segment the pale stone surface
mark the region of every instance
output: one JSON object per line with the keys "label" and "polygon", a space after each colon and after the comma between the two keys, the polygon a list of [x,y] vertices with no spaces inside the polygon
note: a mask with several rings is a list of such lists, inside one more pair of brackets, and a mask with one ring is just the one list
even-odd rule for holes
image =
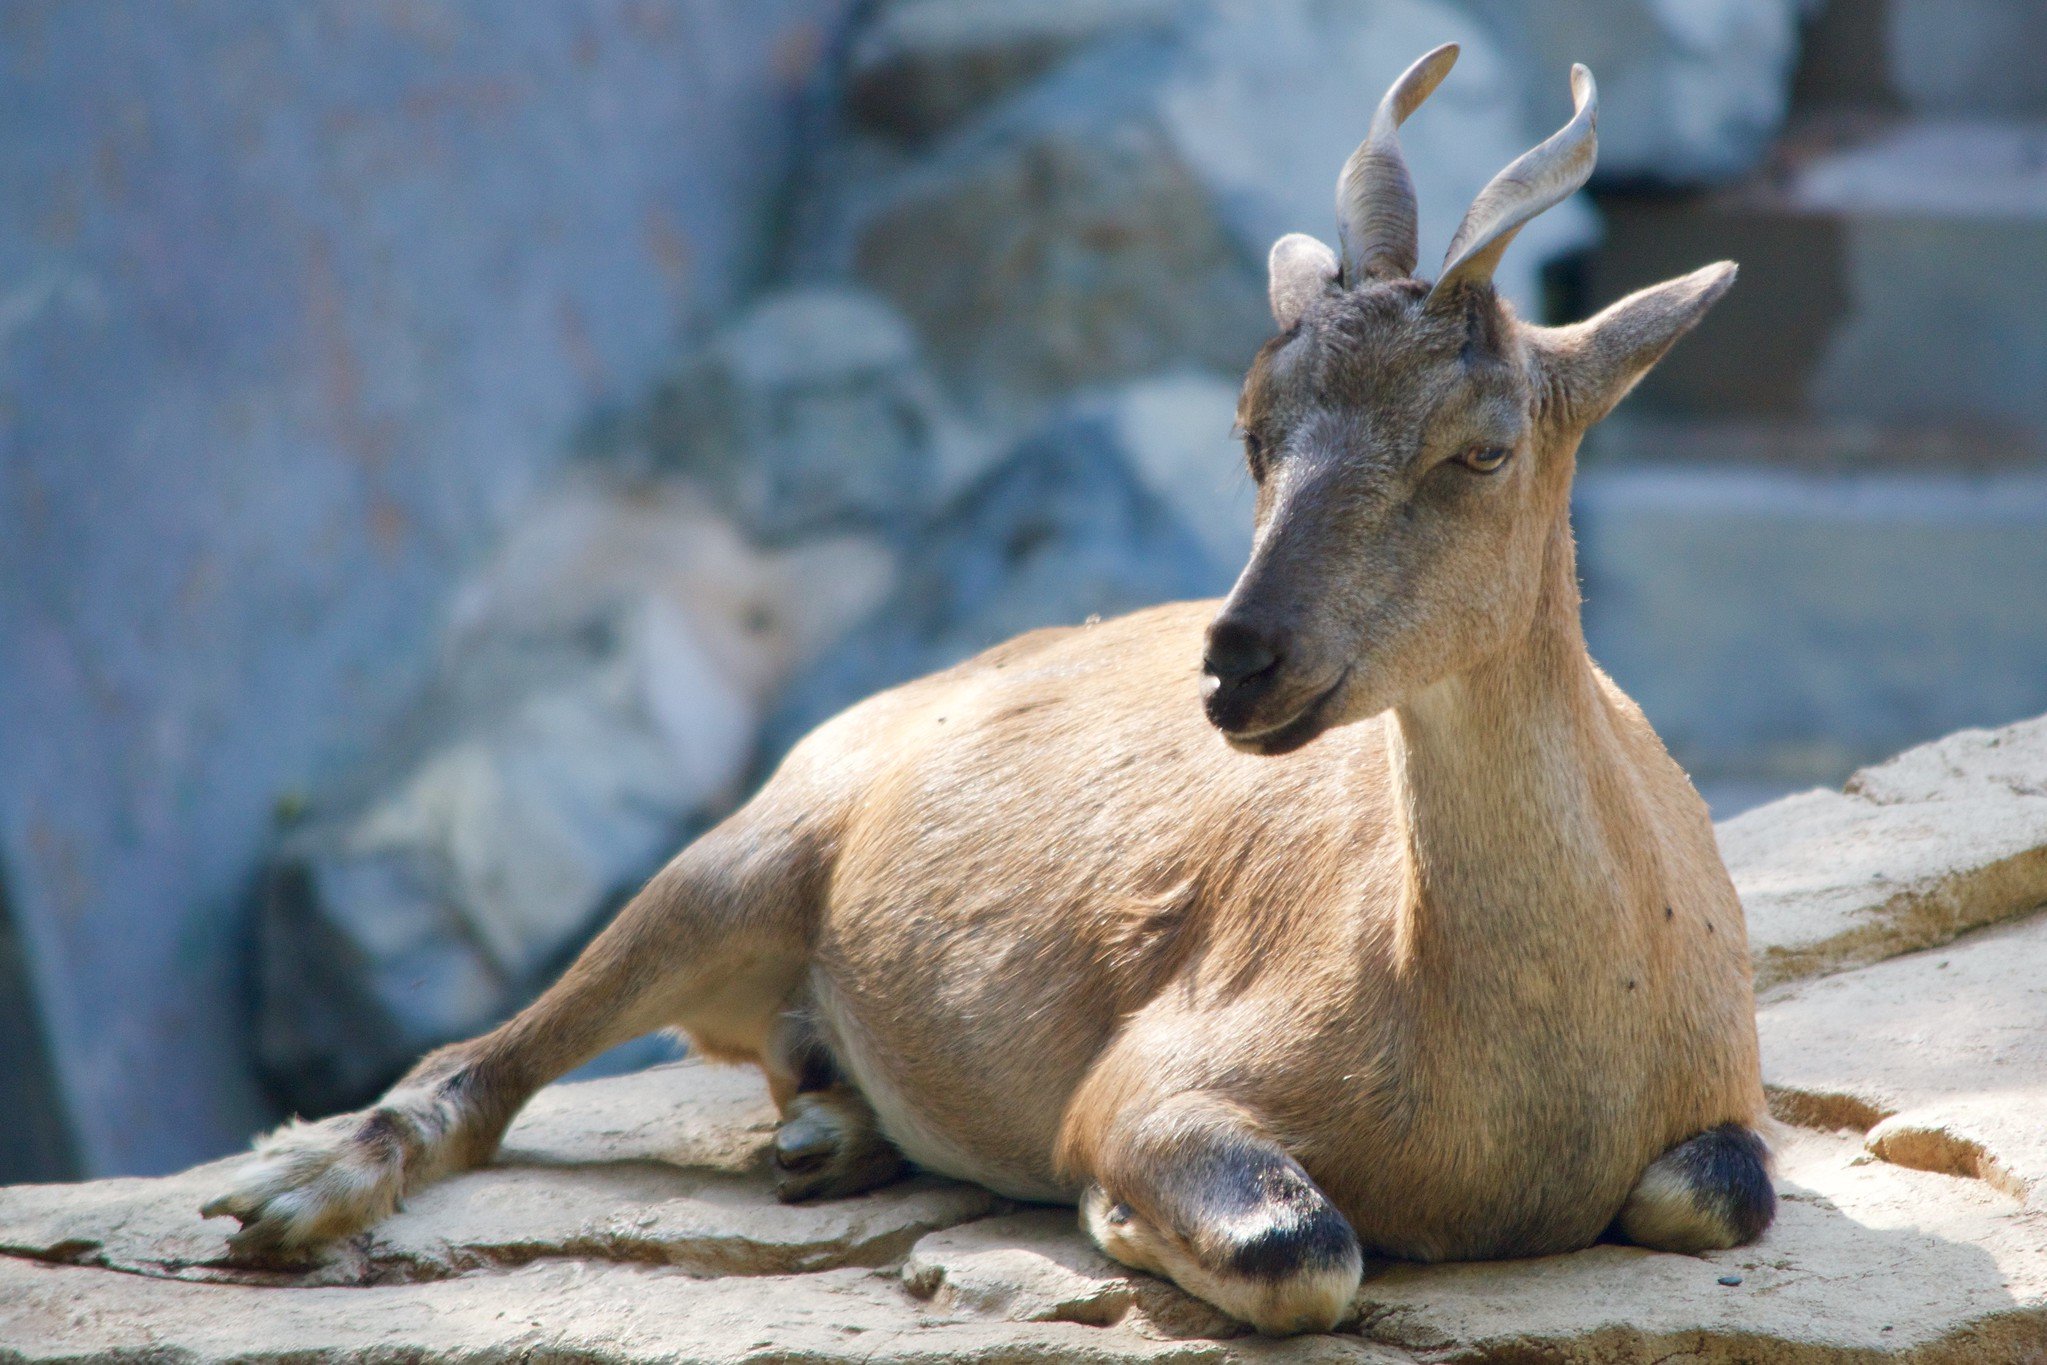
{"label": "pale stone surface", "polygon": [[[1023,1364],[1126,1360],[1221,1361],[1229,1355],[1205,1343],[1154,1342],[1130,1333],[1066,1323],[1023,1324],[920,1315],[899,1286],[871,1272],[852,1270],[794,1277],[696,1279],[674,1269],[555,1261],[432,1285],[309,1290],[185,1284],[0,1258],[0,1357],[19,1364],[129,1358],[140,1349],[189,1365],[286,1359],[298,1365],[350,1362],[569,1359],[588,1362],[877,1362],[997,1361]],[[1354,1350],[1322,1359],[1359,1359]]]}
{"label": "pale stone surface", "polygon": [[[1113,1268],[1086,1246],[1068,1209],[1002,1215],[923,1235],[900,1267],[869,1268],[871,1248],[848,1240],[824,1249],[801,1275],[770,1255],[706,1280],[655,1231],[647,1246],[577,1237],[608,1215],[630,1227],[646,1212],[626,1189],[589,1186],[593,1204],[504,1253],[427,1266],[434,1283],[415,1283],[417,1264],[392,1256],[348,1280],[246,1275],[242,1284],[177,1282],[163,1276],[221,1273],[144,1256],[125,1262],[143,1275],[95,1269],[90,1239],[167,1246],[165,1223],[205,1170],[169,1180],[10,1190],[0,1201],[0,1349],[10,1361],[76,1360],[142,1344],[191,1362],[289,1355],[295,1360],[462,1359],[523,1351],[576,1351],[593,1360],[1129,1360],[1412,1361],[1534,1359],[1627,1365],[1680,1353],[1703,1365],[1762,1360],[2016,1362],[2047,1341],[2047,1218],[1978,1182],[1868,1161],[1849,1137],[1793,1131],[1780,1138],[1781,1219],[1761,1245],[1695,1259],[1614,1246],[1532,1261],[1454,1266],[1377,1265],[1361,1293],[1357,1321],[1335,1336],[1278,1343],[1196,1336],[1233,1330],[1169,1286]],[[575,1159],[584,1175],[655,1169],[654,1155],[708,1162],[707,1178],[756,1151],[768,1117],[757,1084],[742,1073],[687,1066],[549,1092],[519,1130],[518,1160]],[[376,1244],[402,1245],[404,1227],[439,1220],[451,1244],[487,1248],[490,1227],[543,1215],[503,1209],[506,1199],[418,1200]],[[940,1188],[927,1182],[857,1200],[912,1228],[901,1213]],[[774,1207],[758,1174],[732,1184],[733,1199]],[[71,1227],[53,1240],[47,1208],[62,1203]],[[693,1098],[662,1119],[669,1086]],[[944,1222],[978,1212],[962,1204]]]}
{"label": "pale stone surface", "polygon": [[2022,1362],[2047,1343],[2047,1220],[1977,1182],[1865,1162],[1856,1143],[1829,1135],[1793,1131],[1779,1139],[1779,1221],[1758,1245],[1694,1258],[1605,1245],[1567,1256],[1511,1263],[1397,1267],[1367,1280],[1362,1294],[1364,1331],[1389,1343],[1454,1359],[1598,1362],[1862,1361],[1900,1357],[1957,1362]]}
{"label": "pale stone surface", "polygon": [[2047,717],[1992,731],[1964,731],[1855,774],[1841,794],[1815,790],[1761,807],[1718,826],[1720,845],[1746,909],[1759,991],[1787,981],[1945,943],[1967,930],[2002,921],[2047,904]]}
{"label": "pale stone surface", "polygon": [[1758,1014],[1767,1076],[1779,1116],[1803,1124],[1866,1129],[1869,1150],[1897,1164],[1978,1177],[2032,1206],[2047,1175],[2047,918],[2036,916],[1955,943],[1803,984]]}
{"label": "pale stone surface", "polygon": [[1034,1210],[980,1220],[930,1234],[918,1241],[903,1268],[903,1278],[912,1293],[944,1309],[1020,1322],[1084,1322],[1106,1327],[1131,1317],[1153,1333],[1174,1337],[1229,1338],[1245,1331],[1220,1311],[1151,1276],[1135,1273],[1110,1261],[1080,1233],[1074,1209]]}
{"label": "pale stone surface", "polygon": [[219,1265],[230,1222],[200,1219],[196,1209],[223,1186],[238,1157],[163,1179],[15,1187],[0,1195],[0,1250],[37,1259],[198,1280],[345,1285],[431,1280],[552,1258],[678,1266],[697,1274],[755,1276],[883,1264],[902,1256],[922,1234],[1005,1207],[979,1187],[923,1177],[854,1199],[790,1206],[777,1203],[764,1172],[764,1145],[773,1127],[773,1111],[757,1071],[686,1062],[615,1079],[554,1087],[537,1098],[515,1125],[496,1164],[437,1183],[411,1196],[402,1212],[300,1276]]}

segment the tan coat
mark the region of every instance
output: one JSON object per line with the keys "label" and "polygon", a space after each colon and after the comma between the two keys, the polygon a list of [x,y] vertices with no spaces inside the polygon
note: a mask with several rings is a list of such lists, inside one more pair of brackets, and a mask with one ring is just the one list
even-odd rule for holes
{"label": "tan coat", "polygon": [[1641,1244],[1686,1251],[1752,1240],[1775,1208],[1755,1127],[1764,1114],[1743,919],[1702,803],[1640,714],[1585,654],[1568,501],[1578,441],[1733,282],[1725,264],[1640,292],[1573,328],[1525,325],[1489,288],[1491,267],[1517,227],[1589,175],[1596,103],[1589,72],[1574,71],[1574,120],[1481,193],[1434,285],[1414,279],[1413,195],[1392,134],[1455,59],[1445,47],[1398,81],[1341,180],[1345,256],[1304,237],[1282,238],[1271,259],[1276,335],[1251,365],[1239,413],[1259,506],[1253,555],[1226,602],[1169,605],[1098,625],[1039,632],[859,705],[806,738],[752,803],[678,855],[540,1001],[491,1034],[432,1054],[370,1111],[281,1129],[207,1211],[238,1217],[237,1255],[291,1254],[356,1230],[435,1175],[484,1160],[533,1090],[613,1044],[663,1026],[681,1027],[704,1053],[760,1063],[785,1116],[773,1149],[785,1199],[853,1193],[894,1177],[902,1158],[1024,1198],[1070,1200],[1109,1255],[1165,1275],[1268,1332],[1328,1327],[1348,1309],[1366,1250],[1422,1258],[1524,1255],[1583,1246],[1611,1227]]}

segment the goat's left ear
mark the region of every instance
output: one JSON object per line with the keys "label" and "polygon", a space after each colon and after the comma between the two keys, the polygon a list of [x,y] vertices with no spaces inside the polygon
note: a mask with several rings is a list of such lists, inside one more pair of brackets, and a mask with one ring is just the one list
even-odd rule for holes
{"label": "goat's left ear", "polygon": [[1318,240],[1305,234],[1291,233],[1279,238],[1269,254],[1269,300],[1276,325],[1281,332],[1290,331],[1299,321],[1306,308],[1336,283],[1339,271],[1338,259],[1332,249]]}
{"label": "goat's left ear", "polygon": [[1723,261],[1629,295],[1584,322],[1561,327],[1535,329],[1535,346],[1550,382],[1543,387],[1564,410],[1552,415],[1569,426],[1587,427],[1603,418],[1733,284],[1738,269],[1733,262]]}

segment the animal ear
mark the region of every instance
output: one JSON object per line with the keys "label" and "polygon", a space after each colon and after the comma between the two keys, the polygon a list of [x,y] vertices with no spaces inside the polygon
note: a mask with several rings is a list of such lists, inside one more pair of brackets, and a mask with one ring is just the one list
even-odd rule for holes
{"label": "animal ear", "polygon": [[1553,415],[1569,425],[1585,428],[1603,418],[1733,284],[1738,270],[1734,262],[1723,261],[1630,294],[1584,322],[1561,327],[1531,329],[1549,381],[1544,387],[1549,403],[1562,409]]}
{"label": "animal ear", "polygon": [[1269,258],[1269,297],[1274,319],[1280,331],[1289,331],[1297,324],[1308,306],[1336,282],[1339,269],[1337,257],[1330,247],[1305,234],[1294,233],[1281,237],[1273,246]]}

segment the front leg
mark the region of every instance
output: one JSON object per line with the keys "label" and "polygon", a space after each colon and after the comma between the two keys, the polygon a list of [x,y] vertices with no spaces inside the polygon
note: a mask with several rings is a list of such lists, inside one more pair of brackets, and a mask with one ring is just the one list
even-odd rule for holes
{"label": "front leg", "polygon": [[1196,1093],[1176,1096],[1152,1110],[1120,1117],[1101,1144],[1081,1204],[1083,1224],[1103,1251],[1123,1264],[1158,1274],[1270,1336],[1331,1329],[1344,1317],[1363,1275],[1360,1246],[1348,1222],[1301,1167],[1244,1110],[1214,1096]]}

